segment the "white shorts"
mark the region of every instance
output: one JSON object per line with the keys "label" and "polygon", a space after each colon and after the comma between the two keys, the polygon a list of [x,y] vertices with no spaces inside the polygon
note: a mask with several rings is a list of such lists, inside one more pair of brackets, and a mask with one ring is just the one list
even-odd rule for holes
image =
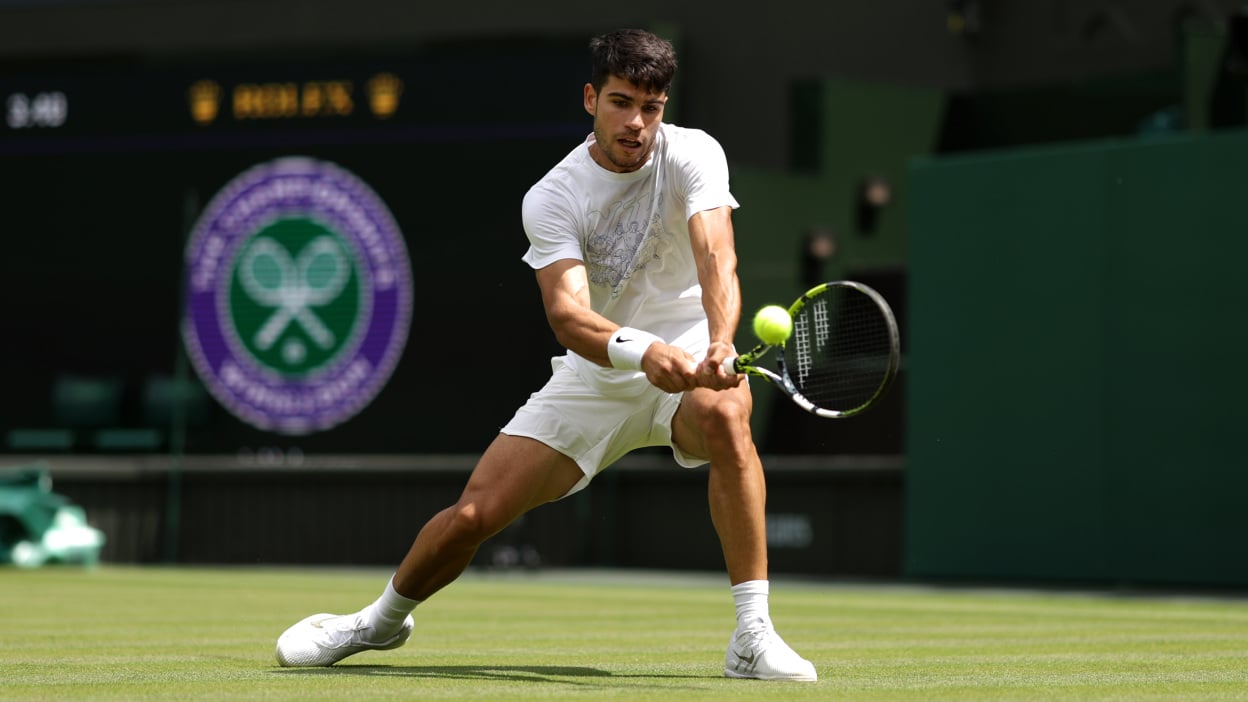
{"label": "white shorts", "polygon": [[583,489],[601,471],[631,451],[647,446],[670,446],[678,464],[689,469],[706,464],[707,460],[686,454],[672,443],[671,423],[684,394],[669,394],[651,385],[643,376],[633,382],[640,384],[618,394],[606,394],[590,386],[561,357],[552,360],[552,376],[542,389],[532,395],[501,431],[507,435],[528,437],[544,443],[574,460],[584,473],[584,478],[573,486],[565,496]]}

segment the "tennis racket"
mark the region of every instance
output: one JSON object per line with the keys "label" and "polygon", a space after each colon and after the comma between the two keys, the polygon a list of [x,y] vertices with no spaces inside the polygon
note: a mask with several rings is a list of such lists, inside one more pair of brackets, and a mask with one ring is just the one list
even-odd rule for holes
{"label": "tennis racket", "polygon": [[724,361],[725,370],[764,378],[786,394],[799,406],[811,413],[824,418],[845,418],[861,413],[877,402],[885,393],[897,372],[900,360],[899,332],[893,312],[883,297],[869,286],[851,281],[835,281],[821,284],[809,290],[788,308],[793,321],[793,332],[788,341],[779,345],[776,360],[778,373],[757,365],[774,346],[762,343],[747,353]]}

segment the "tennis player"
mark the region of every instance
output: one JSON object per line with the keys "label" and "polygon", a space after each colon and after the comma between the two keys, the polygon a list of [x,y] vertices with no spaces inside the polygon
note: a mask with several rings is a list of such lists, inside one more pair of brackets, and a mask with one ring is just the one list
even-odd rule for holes
{"label": "tennis player", "polygon": [[727,162],[721,146],[706,133],[662,122],[677,59],[670,43],[642,30],[621,30],[591,40],[592,77],[584,89],[584,107],[593,118],[593,132],[529,190],[522,203],[523,224],[531,246],[522,259],[535,270],[549,324],[568,353],[552,360],[552,378],[522,406],[482,455],[457,503],[428,520],[377,601],[350,615],[315,614],[291,626],[277,641],[276,659],[284,666],[328,666],[360,651],[393,649],[404,644],[414,630],[412,610],[461,575],[482,543],[529,510],[581,490],[601,471],[635,448],[670,445],[677,463],[689,469],[709,464],[709,507],[726,565],[738,619],[727,648],[724,675],[743,679],[815,681],[817,671],[779,637],[769,616],[764,473],[750,430],[751,393],[741,376],[725,372],[720,364],[730,355],[741,308],[731,216],[738,204],[730,192]]}

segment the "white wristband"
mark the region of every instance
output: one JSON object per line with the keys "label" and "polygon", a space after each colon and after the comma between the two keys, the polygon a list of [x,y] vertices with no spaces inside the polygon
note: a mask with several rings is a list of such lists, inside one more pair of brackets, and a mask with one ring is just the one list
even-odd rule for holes
{"label": "white wristband", "polygon": [[655,342],[662,342],[661,338],[648,332],[628,327],[621,327],[612,336],[608,344],[607,352],[613,368],[624,370],[640,370],[643,356],[651,344]]}

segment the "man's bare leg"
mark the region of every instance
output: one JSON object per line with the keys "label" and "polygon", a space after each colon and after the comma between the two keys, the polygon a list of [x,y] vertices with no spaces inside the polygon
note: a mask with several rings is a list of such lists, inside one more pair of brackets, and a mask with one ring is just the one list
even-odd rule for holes
{"label": "man's bare leg", "polygon": [[534,507],[562,497],[584,476],[575,462],[536,440],[500,434],[481,457],[457,503],[434,516],[420,531],[409,552],[379,598],[359,612],[347,615],[315,614],[288,628],[278,639],[276,657],[282,666],[330,666],[360,651],[393,649],[405,644],[415,625],[410,613],[423,600],[453,581],[466,569],[482,542]]}
{"label": "man's bare leg", "polygon": [[414,600],[424,600],[454,580],[466,569],[481,544],[533,508],[563,497],[585,474],[572,459],[533,439],[500,434],[481,457],[457,503],[437,514],[422,528],[394,576],[394,588],[399,594]]}
{"label": "man's bare leg", "polygon": [[720,391],[697,389],[686,393],[673,421],[673,441],[686,453],[709,458],[708,498],[712,520],[721,543],[736,609],[737,623],[727,649],[724,672],[726,676],[772,680],[815,681],[817,676],[814,666],[796,653],[777,634],[770,619],[765,507],[766,499],[765,475],[748,425],[753,401],[747,384]]}
{"label": "man's bare leg", "polygon": [[685,453],[710,459],[708,498],[712,521],[720,540],[731,585],[753,580],[766,580],[768,571],[765,523],[766,488],[762,465],[754,444],[749,424],[752,399],[746,384],[733,389],[721,391],[698,389],[686,393],[673,421],[673,440]]}

